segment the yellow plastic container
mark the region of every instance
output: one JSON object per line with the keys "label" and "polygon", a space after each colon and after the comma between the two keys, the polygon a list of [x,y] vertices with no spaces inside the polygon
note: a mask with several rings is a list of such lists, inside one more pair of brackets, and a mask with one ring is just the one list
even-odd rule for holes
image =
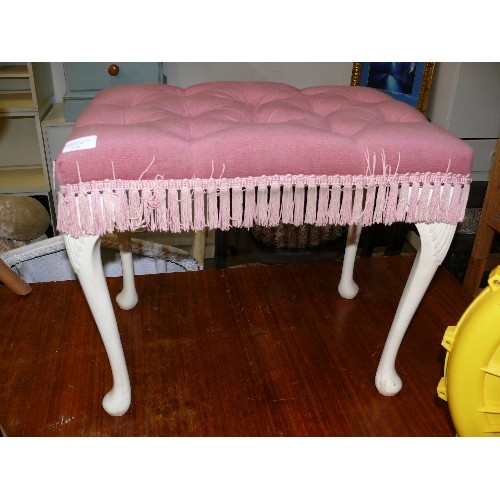
{"label": "yellow plastic container", "polygon": [[444,375],[437,388],[439,397],[447,401],[452,419],[458,436],[500,436],[500,265],[490,273],[487,286],[473,301],[462,316],[456,326],[448,327],[444,335],[442,344],[448,351],[445,362]]}

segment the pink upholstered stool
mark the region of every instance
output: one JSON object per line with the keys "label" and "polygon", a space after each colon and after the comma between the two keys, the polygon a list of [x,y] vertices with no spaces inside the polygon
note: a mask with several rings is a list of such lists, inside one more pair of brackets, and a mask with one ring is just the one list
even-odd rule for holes
{"label": "pink upholstered stool", "polygon": [[[228,229],[232,227],[271,226],[281,223],[342,224],[351,226],[338,290],[343,297],[353,298],[359,289],[353,280],[353,266],[361,227],[377,223],[390,224],[397,221],[416,223],[421,239],[421,245],[390,330],[374,381],[381,394],[394,395],[403,385],[395,370],[395,356],[411,319],[436,270],[448,251],[457,223],[463,218],[469,191],[472,151],[465,143],[428,121],[420,112],[372,88],[323,86],[301,89],[277,83],[221,82],[196,85],[185,89],[159,84],[131,85],[101,91],[79,117],[54,169],[60,187],[58,202],[58,230],[65,234],[67,251],[102,336],[112,369],[114,385],[102,402],[107,413],[121,416],[130,407],[131,393],[127,369],[112,305],[100,261],[99,243],[101,235],[114,231],[125,234],[140,228],[156,231],[197,231],[195,253],[201,261],[205,228]],[[124,289],[116,300],[123,309],[134,307],[137,301],[131,258],[126,237],[122,237]]]}

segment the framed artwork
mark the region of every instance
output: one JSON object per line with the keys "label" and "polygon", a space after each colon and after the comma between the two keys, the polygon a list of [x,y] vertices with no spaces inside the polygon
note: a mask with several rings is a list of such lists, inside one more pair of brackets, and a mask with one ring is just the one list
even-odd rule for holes
{"label": "framed artwork", "polygon": [[408,62],[368,62],[364,63],[353,63],[353,67],[351,81],[351,85],[355,85],[366,86],[378,89],[390,95],[395,98],[415,107],[425,114],[427,110],[435,64],[436,63]]}

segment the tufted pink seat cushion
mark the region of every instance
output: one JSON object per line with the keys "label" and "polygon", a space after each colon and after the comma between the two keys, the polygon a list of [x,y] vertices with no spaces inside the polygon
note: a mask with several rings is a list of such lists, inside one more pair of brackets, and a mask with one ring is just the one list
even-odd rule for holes
{"label": "tufted pink seat cushion", "polygon": [[62,184],[79,182],[76,162],[79,162],[82,181],[113,178],[112,161],[117,175],[123,179],[135,180],[155,157],[155,161],[143,178],[152,179],[159,175],[174,179],[211,177],[213,163],[219,175],[224,163],[224,176],[229,178],[279,174],[366,174],[366,152],[379,154],[384,149],[387,163],[395,169],[401,153],[398,172],[445,172],[450,167],[454,173],[468,174],[470,170],[471,153],[467,145],[426,120],[422,113],[371,88],[357,87],[314,87],[301,90],[287,85],[269,83],[230,82],[200,84],[185,89],[159,84],[125,86],[100,92],[79,118],[69,139],[98,135],[97,148],[62,154],[58,161],[58,180]]}
{"label": "tufted pink seat cushion", "polygon": [[[138,190],[140,198],[140,225],[156,229],[159,191],[177,190],[180,206],[183,190],[194,200],[197,188],[205,194],[215,190],[219,198],[229,188],[243,189],[293,186],[295,192],[302,186],[329,187],[325,211],[333,201],[333,186],[351,190],[393,186],[394,207],[388,220],[375,216],[376,203],[364,223],[416,219],[418,210],[408,218],[408,210],[398,207],[394,190],[418,185],[460,187],[461,198],[454,201],[453,210],[444,214],[443,200],[437,200],[433,214],[422,214],[422,220],[434,220],[440,214],[441,219],[454,223],[462,217],[472,163],[472,149],[462,141],[427,120],[419,111],[376,90],[364,87],[323,86],[299,89],[283,84],[259,82],[221,82],[196,85],[185,89],[161,84],[128,85],[100,91],[79,117],[65,147],[55,164],[55,175],[61,187],[60,230],[75,235],[136,227],[137,220],[127,223],[130,213],[118,208],[118,200],[96,223],[94,215],[98,205],[94,202],[94,211],[77,221],[69,205],[70,199],[110,191],[118,198],[120,189],[125,189],[129,211],[132,190]],[[254,222],[276,224],[287,208],[282,205],[273,215],[268,204],[266,216],[259,215],[258,198],[255,207],[246,209],[246,216],[230,205],[228,214],[214,213],[203,221],[192,213],[177,217],[175,207],[171,207],[161,229],[180,230],[205,226],[226,228],[232,224],[249,226]],[[350,222],[369,201],[359,198],[356,213],[354,200],[347,217],[345,208],[343,217],[315,215],[315,223]],[[301,213],[289,217],[285,222],[304,223]],[[390,194],[388,188],[384,200],[386,209]],[[379,211],[385,211],[380,200]],[[153,193],[144,197],[145,190]],[[300,196],[294,203],[302,203]]]}

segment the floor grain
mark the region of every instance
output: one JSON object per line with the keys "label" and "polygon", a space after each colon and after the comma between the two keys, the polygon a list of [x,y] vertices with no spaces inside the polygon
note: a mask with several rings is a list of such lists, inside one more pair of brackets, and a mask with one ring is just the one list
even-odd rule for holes
{"label": "floor grain", "polygon": [[[136,277],[140,303],[130,312],[115,308],[132,384],[132,407],[123,417],[111,417],[102,410],[101,399],[111,386],[111,374],[106,354],[78,282],[37,283],[29,296],[20,297],[0,285],[0,422],[8,436],[451,436],[455,434],[446,403],[437,397],[436,388],[443,371],[445,352],[440,343],[446,327],[456,323],[471,301],[460,283],[444,269],[440,268],[411,324],[400,350],[396,366],[403,380],[403,391],[391,398],[380,395],[374,387],[375,372],[389,327],[413,260],[413,255],[357,259],[355,273],[361,291],[353,301],[340,298],[336,290],[342,264],[335,260],[285,265],[264,265]],[[120,291],[120,278],[107,279],[113,297]]]}

